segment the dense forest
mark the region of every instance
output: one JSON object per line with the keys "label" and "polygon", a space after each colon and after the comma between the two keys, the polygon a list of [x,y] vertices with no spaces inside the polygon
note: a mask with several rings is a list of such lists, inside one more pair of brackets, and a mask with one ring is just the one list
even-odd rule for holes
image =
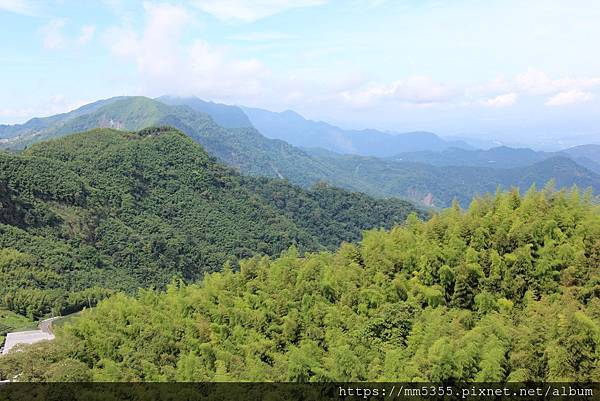
{"label": "dense forest", "polygon": [[[0,126],[0,135],[11,136],[7,139],[0,139],[0,148],[19,149],[40,141],[101,127],[135,131],[150,126],[168,125],[177,128],[202,145],[208,153],[246,176],[280,178],[308,189],[317,183],[324,181],[341,188],[365,193],[380,198],[399,197],[432,207],[447,207],[457,198],[463,207],[476,195],[495,191],[498,185],[505,189],[515,186],[525,191],[533,184],[541,185],[553,178],[559,188],[575,185],[584,188],[591,187],[596,195],[600,194],[600,175],[594,172],[599,153],[588,146],[542,157],[528,157],[513,149],[507,152],[513,156],[498,158],[497,168],[483,167],[476,162],[478,153],[462,151],[449,165],[439,166],[412,162],[410,157],[406,160],[388,159],[336,153],[321,149],[301,149],[281,140],[268,138],[252,126],[240,108],[219,104],[202,102],[197,99],[179,99],[160,98],[155,100],[144,97],[120,97],[96,102],[65,114],[32,120],[20,126]],[[353,132],[352,137],[356,139],[355,153],[359,154],[378,141],[377,137],[400,142],[393,146],[385,141],[375,146],[397,153],[398,149],[411,150],[411,143],[430,149],[445,148],[452,145],[431,134],[417,133],[396,136],[373,132]],[[268,118],[257,126],[271,133],[282,130],[281,135],[295,136],[307,132],[304,125],[295,128],[287,124],[280,125]],[[314,135],[326,137],[338,131],[325,125],[325,131],[317,130]],[[444,154],[436,153],[437,159],[444,159]],[[485,166],[490,166],[489,157],[485,157]],[[264,125],[268,122],[274,125],[269,129]],[[457,158],[463,161],[455,164]]]}
{"label": "dense forest", "polygon": [[423,381],[600,381],[600,213],[587,192],[554,190],[551,184],[540,191],[532,189],[522,196],[517,190],[476,198],[466,211],[456,204],[423,222],[413,215],[401,227],[366,232],[360,244],[343,244],[337,251],[300,254],[294,245],[277,258],[255,256],[242,261],[238,272],[225,263],[223,271],[207,275],[200,283],[189,285],[174,280],[165,292],[144,289],[136,295],[114,294],[59,331],[55,342],[38,344],[0,359],[0,378],[21,374],[20,380],[178,381],[352,381],[356,380]]}
{"label": "dense forest", "polygon": [[[175,277],[191,282],[201,278],[205,272],[216,271],[227,261],[236,269],[238,260],[256,255],[277,255],[294,244],[301,252],[336,249],[343,241],[358,241],[363,230],[382,226],[390,228],[417,210],[409,203],[396,199],[380,200],[323,185],[307,191],[280,180],[244,177],[210,157],[201,146],[185,135],[171,128],[149,128],[136,133],[102,129],[35,144],[19,154],[0,153],[0,306],[31,318],[73,312],[94,304],[115,291],[133,292],[139,288],[163,288]],[[417,212],[425,219],[425,212]]]}

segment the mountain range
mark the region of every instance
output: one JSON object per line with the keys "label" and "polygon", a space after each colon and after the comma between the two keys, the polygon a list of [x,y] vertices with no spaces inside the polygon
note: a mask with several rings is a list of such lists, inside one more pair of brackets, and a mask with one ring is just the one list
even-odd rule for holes
{"label": "mountain range", "polygon": [[339,153],[348,154],[356,154],[366,156],[387,157],[392,156],[402,151],[411,151],[430,150],[437,151],[453,147],[469,149],[473,148],[464,141],[447,141],[432,133],[428,132],[388,133],[372,129],[360,130],[346,130],[324,122],[307,120],[296,112],[289,110],[278,113],[256,108],[242,107],[251,122],[261,133],[270,138],[283,140],[295,146],[311,148],[317,147]]}
{"label": "mountain range", "polygon": [[239,259],[257,255],[276,255],[294,245],[301,252],[334,249],[344,242],[354,242],[360,239],[363,230],[382,227],[389,228],[404,221],[413,212],[422,218],[428,216],[407,202],[397,199],[374,199],[361,193],[351,193],[322,184],[308,191],[280,180],[242,176],[218,162],[189,137],[170,127],[157,127],[134,132],[100,129],[34,144],[18,155],[0,152],[0,260],[10,260],[10,267],[0,264],[0,303],[18,313],[32,317],[78,310],[88,297],[99,298],[109,290],[133,291],[140,287],[164,286],[175,277],[192,282],[207,272],[218,270],[228,261],[233,267]]}
{"label": "mountain range", "polygon": [[589,144],[566,149],[558,152],[549,152],[537,151],[527,148],[512,148],[504,146],[496,147],[487,150],[477,149],[470,150],[457,148],[451,148],[436,152],[432,151],[404,152],[389,158],[390,160],[416,162],[430,164],[436,166],[465,166],[488,167],[504,169],[509,168],[525,167],[555,157],[563,157],[570,158],[578,164],[600,175],[600,145]]}
{"label": "mountain range", "polygon": [[[591,187],[595,193],[600,192],[600,153],[597,145],[586,145],[554,153],[499,147],[486,150],[473,148],[461,141],[447,141],[431,133],[410,133],[394,135],[377,131],[347,131],[325,123],[309,121],[294,112],[275,113],[264,110],[213,103],[194,98],[163,97],[156,99],[141,97],[118,97],[93,103],[68,113],[45,118],[33,119],[22,125],[0,126],[0,147],[17,150],[39,141],[100,127],[135,131],[151,126],[171,126],[180,130],[202,145],[213,156],[245,175],[279,178],[306,188],[323,181],[335,186],[379,197],[401,197],[427,206],[440,207],[447,206],[456,198],[465,206],[474,195],[514,186],[525,190],[533,184],[541,186],[553,178],[559,188],[575,185],[584,188]],[[334,146],[334,137],[349,145],[346,150]],[[357,154],[347,154],[349,149],[355,149]],[[375,152],[379,157],[367,155]]]}

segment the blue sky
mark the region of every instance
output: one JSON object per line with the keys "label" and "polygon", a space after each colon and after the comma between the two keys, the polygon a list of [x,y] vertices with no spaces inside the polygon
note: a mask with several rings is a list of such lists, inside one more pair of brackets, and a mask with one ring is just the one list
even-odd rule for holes
{"label": "blue sky", "polygon": [[369,127],[397,131],[426,130],[445,135],[460,135],[549,148],[600,141],[600,57],[597,42],[600,37],[600,4],[597,0],[484,0],[193,0],[172,2],[154,1],[70,1],[0,0],[0,123],[18,123],[32,117],[59,113],[97,99],[120,95],[193,95],[209,100],[263,107],[275,110],[294,109],[308,117],[357,128]]}

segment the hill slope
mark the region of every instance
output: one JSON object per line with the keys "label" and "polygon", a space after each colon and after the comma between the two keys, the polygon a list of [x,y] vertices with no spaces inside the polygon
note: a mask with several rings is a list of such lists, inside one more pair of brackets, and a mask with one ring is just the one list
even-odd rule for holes
{"label": "hill slope", "polygon": [[[600,175],[590,171],[568,158],[558,156],[543,160],[535,164],[518,168],[503,169],[466,166],[449,166],[441,167],[420,163],[393,161],[375,158],[319,152],[318,158],[324,162],[331,165],[334,170],[346,171],[350,177],[344,177],[361,184],[361,191],[380,196],[400,196],[427,205],[441,207],[448,206],[455,198],[464,206],[468,205],[470,199],[478,194],[495,191],[497,187],[508,189],[514,186],[526,191],[531,185],[544,186],[549,180],[554,180],[558,188],[570,187],[576,185],[582,188],[591,188],[595,194],[600,193]],[[334,185],[344,185],[334,179]]]}
{"label": "hill slope", "polygon": [[402,153],[390,158],[390,160],[416,162],[429,164],[437,166],[465,166],[507,168],[527,166],[541,161],[552,156],[543,152],[537,152],[533,150],[524,148],[520,149],[511,148],[502,146],[493,148],[486,150],[473,150],[454,148],[446,149],[440,152],[428,151]]}
{"label": "hill slope", "polygon": [[152,128],[133,133],[102,129],[32,145],[21,155],[0,154],[0,280],[3,284],[0,294],[0,302],[15,311],[30,316],[73,311],[115,289],[130,291],[139,287],[162,286],[176,276],[192,281],[200,277],[206,272],[220,269],[223,263],[256,254],[275,255],[295,243],[301,251],[331,249],[346,241],[357,241],[364,229],[401,223],[415,208],[401,200],[378,200],[328,187],[321,187],[306,191],[282,182],[245,178],[217,162],[187,136],[170,128]]}
{"label": "hill slope", "polygon": [[240,272],[225,271],[207,276],[199,286],[171,285],[166,292],[143,291],[136,298],[118,294],[89,311],[59,334],[55,343],[41,344],[0,359],[0,379],[20,375],[21,380],[63,381],[67,378],[84,381],[144,381],[353,382],[364,381],[438,383],[491,382],[572,382],[595,383],[600,379],[600,212],[578,193],[530,192],[524,197],[513,191],[475,200],[469,210],[447,209],[426,222],[411,221],[388,232],[377,230],[367,232],[359,246],[346,244],[334,253],[322,253],[300,257],[293,248],[275,260],[255,258],[242,262]]}
{"label": "hill slope", "polygon": [[168,105],[175,106],[187,106],[194,110],[209,115],[219,126],[226,128],[245,128],[252,127],[251,122],[241,108],[237,107],[213,102],[209,102],[196,98],[183,98],[167,96],[161,96],[161,97],[154,99]]}
{"label": "hill slope", "polygon": [[[104,104],[94,105],[89,113],[78,112],[68,119],[42,129],[5,142],[3,146],[22,147],[40,140],[99,127],[135,130],[154,125],[167,125],[175,127],[188,135],[221,161],[246,175],[283,178],[294,184],[309,188],[318,182],[323,181],[348,190],[364,192],[376,197],[400,197],[430,206],[443,207],[449,205],[457,197],[465,206],[475,194],[496,190],[497,185],[509,189],[512,185],[525,188],[534,183],[542,187],[549,178],[557,178],[557,185],[569,187],[576,184],[582,187],[591,186],[596,192],[600,192],[600,177],[575,163],[557,163],[554,155],[547,155],[538,162],[551,159],[541,167],[520,162],[519,167],[504,171],[486,167],[472,166],[438,167],[427,164],[350,155],[342,155],[325,150],[300,149],[280,140],[266,138],[254,128],[250,127],[228,129],[216,124],[210,116],[185,105],[171,106],[145,97],[128,97],[110,100]],[[505,154],[503,160],[515,163],[514,159],[523,160],[521,153],[525,154],[528,163],[536,161],[540,154],[527,150],[517,150],[519,155],[514,156],[511,148],[500,148],[493,152]],[[213,103],[209,108],[218,117],[230,114],[237,115],[237,108]],[[191,102],[191,106],[198,108],[205,107],[205,103]],[[485,161],[489,154],[482,150],[480,159]],[[466,152],[470,155],[475,154],[465,150],[457,150],[459,156]],[[465,160],[478,160],[470,156]],[[360,135],[366,139],[371,135]]]}
{"label": "hill slope", "polygon": [[282,141],[267,139],[251,127],[227,129],[216,124],[209,115],[194,110],[187,106],[170,106],[145,97],[127,97],[113,101],[86,114],[4,142],[3,146],[10,148],[21,148],[41,140],[62,136],[95,128],[110,128],[124,130],[139,130],[149,126],[172,126],[184,132],[202,145],[208,152],[227,164],[246,174],[279,178],[286,178],[295,183],[308,187],[320,180],[327,179],[334,174],[329,168],[300,150]]}
{"label": "hill slope", "polygon": [[9,125],[0,125],[0,147],[7,147],[14,143],[19,147],[22,142],[27,143],[36,142],[30,138],[42,137],[36,140],[47,137],[43,133],[50,132],[48,133],[56,132],[62,126],[71,120],[86,114],[91,113],[104,106],[124,98],[122,96],[97,101],[83,106],[70,112],[41,118],[34,118],[23,124]]}
{"label": "hill slope", "polygon": [[466,166],[499,168],[503,169],[529,166],[547,159],[559,156],[570,158],[578,164],[600,175],[600,145],[583,145],[578,147],[566,149],[559,152],[548,152],[536,151],[525,148],[496,147],[486,150],[473,150],[454,148],[447,149],[439,152],[430,151],[412,152],[402,153],[390,158],[390,160],[416,162],[429,164],[437,166]]}

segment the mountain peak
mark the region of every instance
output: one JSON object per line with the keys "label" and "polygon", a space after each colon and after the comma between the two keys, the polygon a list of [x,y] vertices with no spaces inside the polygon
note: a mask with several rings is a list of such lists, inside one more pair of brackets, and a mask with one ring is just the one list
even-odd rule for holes
{"label": "mountain peak", "polygon": [[226,128],[245,128],[252,127],[252,124],[242,109],[236,106],[228,105],[200,99],[196,97],[184,97],[162,96],[155,99],[157,101],[170,106],[186,106],[195,111],[209,115],[219,126]]}

